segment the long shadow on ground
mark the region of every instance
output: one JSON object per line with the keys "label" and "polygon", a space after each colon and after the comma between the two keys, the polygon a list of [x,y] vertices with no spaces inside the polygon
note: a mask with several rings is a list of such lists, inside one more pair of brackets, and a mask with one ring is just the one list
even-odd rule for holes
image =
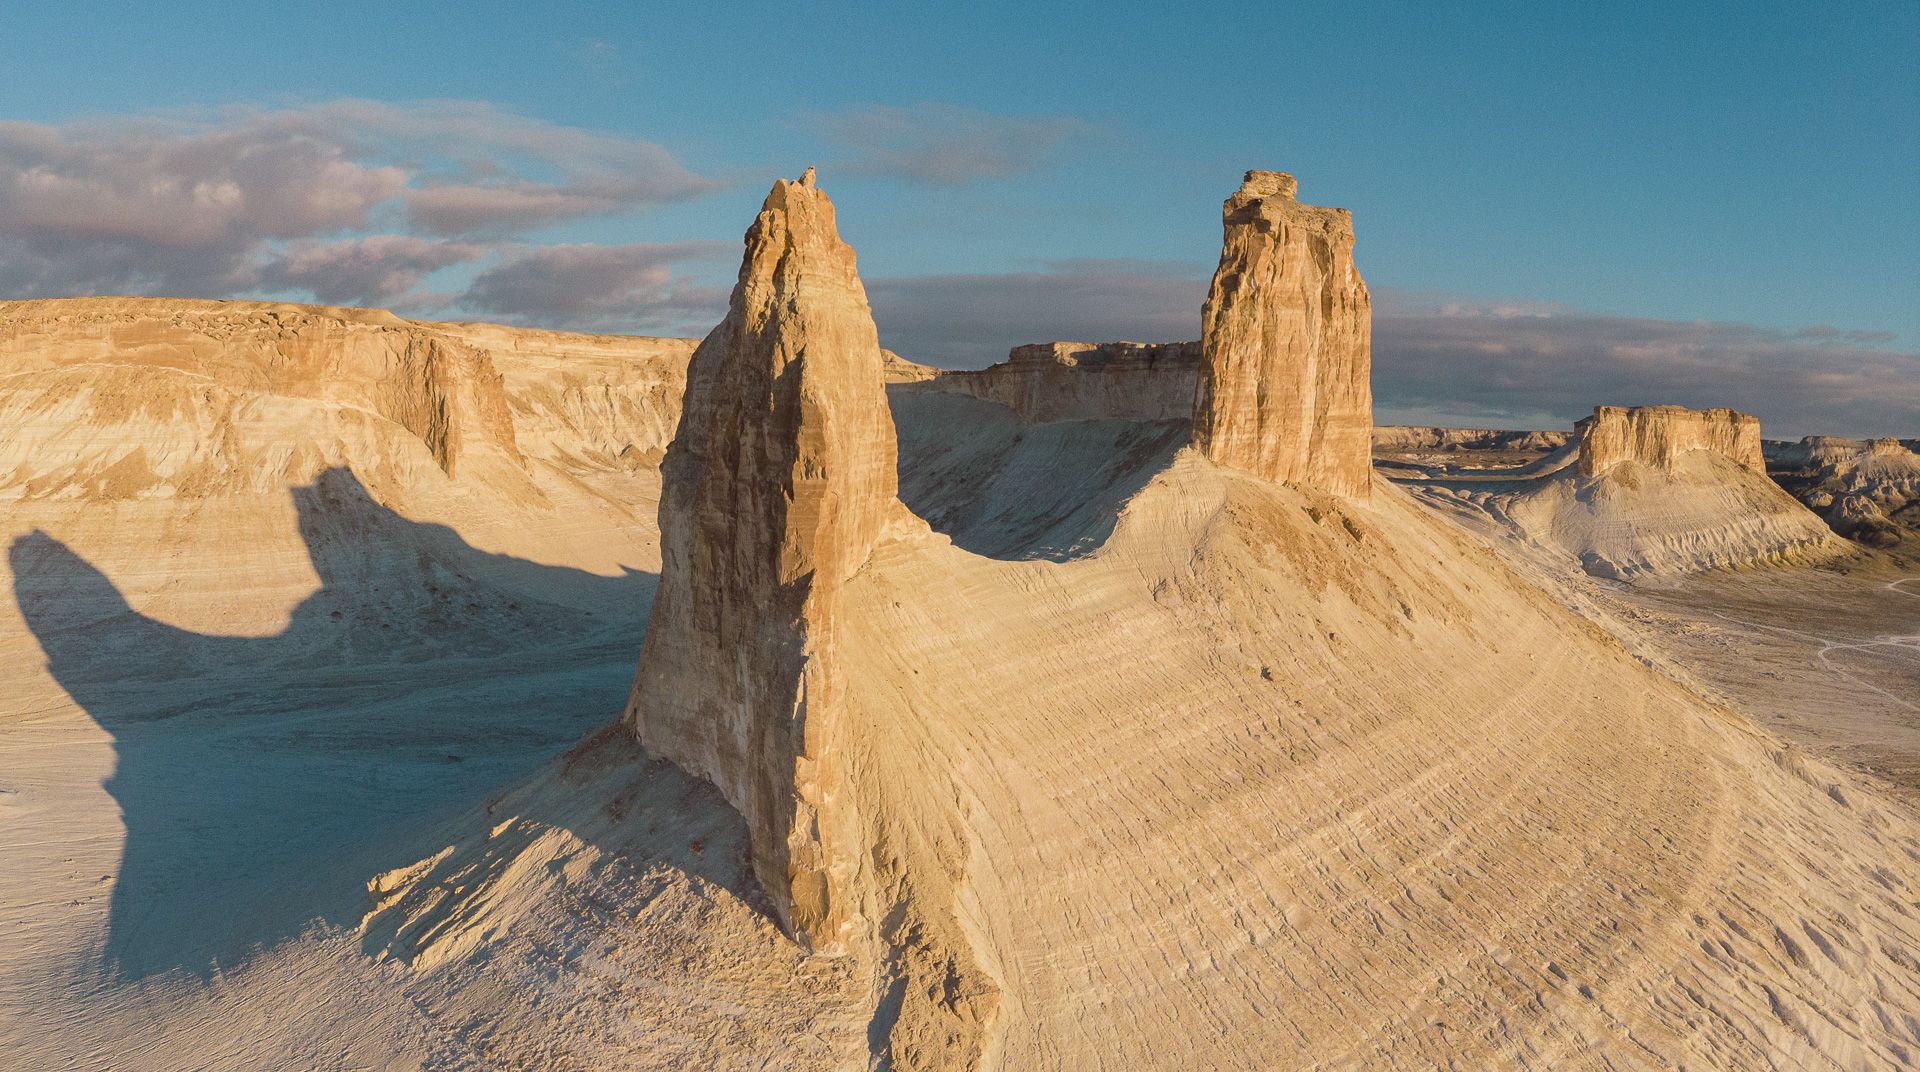
{"label": "long shadow on ground", "polygon": [[607,577],[481,552],[444,526],[413,522],[376,503],[350,471],[334,468],[292,492],[301,533],[322,583],[275,637],[210,636],[165,624],[133,610],[112,581],[56,539],[36,531],[10,546],[16,599],[60,686],[113,738],[118,763],[106,787],[122,810],[126,838],[111,900],[104,969],[121,980],[177,971],[204,977],[317,922],[350,923],[366,908],[368,876],[433,852],[424,816],[465,806],[546,761],[621,710],[657,579],[649,572]]}

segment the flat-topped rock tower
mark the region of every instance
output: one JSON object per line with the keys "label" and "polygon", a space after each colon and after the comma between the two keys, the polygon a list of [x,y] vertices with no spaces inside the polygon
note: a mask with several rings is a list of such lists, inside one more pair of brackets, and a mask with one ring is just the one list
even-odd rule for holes
{"label": "flat-topped rock tower", "polygon": [[1579,442],[1579,473],[1584,476],[1596,476],[1629,459],[1670,469],[1688,452],[1706,450],[1723,454],[1754,473],[1766,475],[1759,418],[1726,408],[1695,410],[1677,406],[1618,407],[1601,406],[1576,425]]}
{"label": "flat-topped rock tower", "polygon": [[817,947],[835,947],[855,912],[845,887],[855,864],[845,831],[853,819],[834,798],[840,767],[832,745],[844,687],[835,662],[840,587],[866,560],[897,503],[895,436],[885,394],[882,352],[851,248],[837,234],[833,204],[813,183],[811,168],[801,180],[776,182],[750,230],[728,317],[703,340],[691,359],[684,409],[663,466],[661,579],[626,716],[647,749],[714,783],[747,820],[755,871],[793,935]]}
{"label": "flat-topped rock tower", "polygon": [[1248,171],[1240,189],[1224,202],[1224,249],[1203,310],[1202,354],[1193,413],[1194,445],[1214,461],[1281,482],[1309,484],[1347,495],[1366,497],[1371,474],[1370,299],[1366,285],[1353,264],[1353,220],[1348,210],[1305,205],[1296,200],[1296,179],[1282,172]]}

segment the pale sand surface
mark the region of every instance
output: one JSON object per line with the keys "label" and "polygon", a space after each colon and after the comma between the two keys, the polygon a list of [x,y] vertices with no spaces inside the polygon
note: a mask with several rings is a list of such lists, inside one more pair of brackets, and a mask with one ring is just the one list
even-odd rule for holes
{"label": "pale sand surface", "polygon": [[[1841,575],[1772,566],[1629,590],[1377,479],[1368,504],[1275,487],[1180,452],[1178,431],[1113,421],[1019,428],[961,398],[899,403],[903,497],[936,531],[891,545],[848,587],[854,769],[884,843],[908,858],[1003,995],[989,1058],[1002,1068],[1897,1068],[1920,1052],[1920,819],[1853,762],[1895,773],[1915,752],[1867,756],[1869,698],[1899,691],[1907,649],[1834,646],[1913,632],[1893,564]],[[843,961],[803,956],[771,923],[744,866],[744,828],[713,792],[607,736],[574,746],[623,707],[656,564],[652,476],[562,406],[519,404],[531,485],[435,475],[390,428],[272,490],[185,502],[72,497],[7,504],[0,660],[0,1069],[864,1068],[874,1003]],[[1795,697],[1826,694],[1863,721],[1845,726]],[[1763,660],[1786,684],[1751,688],[1738,668]],[[1717,614],[1818,637],[1790,643]]]}

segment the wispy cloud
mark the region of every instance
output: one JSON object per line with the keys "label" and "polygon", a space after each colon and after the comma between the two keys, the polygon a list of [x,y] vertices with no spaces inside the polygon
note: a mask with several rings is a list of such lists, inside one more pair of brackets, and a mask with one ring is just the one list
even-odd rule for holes
{"label": "wispy cloud", "polygon": [[558,222],[629,211],[696,194],[712,186],[650,142],[544,122],[478,102],[434,101],[408,104],[343,100],[283,109],[243,108],[85,120],[59,124],[0,121],[0,294],[14,297],[113,292],[224,294],[263,285],[305,286],[311,280],[334,296],[392,294],[389,283],[367,283],[376,261],[425,272],[469,257],[470,244],[425,245],[427,238],[507,238]]}
{"label": "wispy cloud", "polygon": [[478,259],[494,249],[485,243],[447,241],[399,235],[376,235],[339,241],[300,240],[273,254],[248,278],[246,289],[274,292],[307,291],[319,302],[330,304],[380,306],[393,304],[416,293],[425,277],[440,269]]}
{"label": "wispy cloud", "polygon": [[807,113],[799,121],[849,156],[835,163],[836,172],[890,176],[929,185],[950,186],[1021,174],[1044,166],[1061,144],[1084,128],[1083,122],[1065,117],[1025,117],[994,114],[951,104],[923,103],[906,106],[874,104],[825,113]]}
{"label": "wispy cloud", "polygon": [[694,281],[676,272],[676,268],[694,262],[722,260],[737,255],[737,245],[725,241],[602,246],[570,245],[534,247],[478,275],[468,289],[454,301],[457,307],[512,322],[588,330],[629,331],[677,334],[702,334],[726,313],[728,287]]}

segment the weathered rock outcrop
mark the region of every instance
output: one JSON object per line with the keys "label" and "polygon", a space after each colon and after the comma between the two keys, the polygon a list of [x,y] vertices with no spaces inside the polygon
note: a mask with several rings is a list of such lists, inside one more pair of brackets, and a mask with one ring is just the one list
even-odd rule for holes
{"label": "weathered rock outcrop", "polygon": [[[383,311],[267,303],[125,298],[87,298],[0,302],[0,367],[15,373],[47,373],[34,381],[55,390],[112,391],[115,379],[140,378],[145,405],[193,406],[208,389],[227,395],[268,395],[303,399],[377,415],[417,436],[448,476],[467,458],[488,455],[517,466],[521,460],[501,377],[484,352],[449,335]],[[178,402],[162,403],[159,396],[179,394]]]}
{"label": "weathered rock outcrop", "polygon": [[889,383],[909,383],[925,381],[933,379],[941,374],[939,369],[912,361],[891,350],[881,349],[885,381]]}
{"label": "weathered rock outcrop", "polygon": [[1621,407],[1598,406],[1593,415],[1575,425],[1580,440],[1579,471],[1582,476],[1597,476],[1625,461],[1636,461],[1671,470],[1685,454],[1703,450],[1721,453],[1754,473],[1765,475],[1765,465],[1758,418],[1725,408],[1694,410],[1676,406]]}
{"label": "weathered rock outcrop", "polygon": [[1278,482],[1302,483],[1353,496],[1367,495],[1371,470],[1370,297],[1352,258],[1354,239],[1351,212],[1307,205],[1295,200],[1296,181],[1284,172],[1249,171],[1240,189],[1224,203],[1224,248],[1203,312],[1202,354],[1193,413],[1195,446],[1213,460]]}
{"label": "weathered rock outcrop", "polygon": [[1836,533],[1862,543],[1883,548],[1892,548],[1920,534],[1920,455],[1908,449],[1902,441],[1886,438],[1864,441],[1822,437],[1809,437],[1772,457],[1775,479],[1807,507],[1821,514]]}
{"label": "weathered rock outcrop", "polygon": [[1694,410],[1671,406],[1629,408],[1603,406],[1578,424],[1576,444],[1530,471],[1515,471],[1524,484],[1463,494],[1531,540],[1571,552],[1590,575],[1624,580],[1746,566],[1820,561],[1846,551],[1821,523],[1765,474],[1758,419],[1726,409]]}
{"label": "weathered rock outcrop", "polygon": [[1548,451],[1559,449],[1569,441],[1570,434],[1557,431],[1470,429],[1445,428],[1429,426],[1376,426],[1372,433],[1372,444],[1375,451],[1390,452],[1422,451]]}
{"label": "weathered rock outcrop", "polygon": [[1201,349],[1198,342],[1148,344],[1133,342],[1088,343],[1053,342],[1018,346],[1012,349],[1008,361],[982,369],[943,372],[919,389],[960,393],[1008,407],[1029,424],[1073,420],[1188,420],[1191,416]]}
{"label": "weathered rock outcrop", "polygon": [[835,729],[846,687],[836,662],[840,593],[898,512],[895,439],[885,393],[882,354],[852,250],[837,235],[833,205],[813,184],[811,169],[802,180],[776,182],[751,230],[729,313],[693,354],[680,426],[664,461],[661,511],[663,572],[626,717],[647,749],[714,783],[747,820],[754,868],[792,934],[818,948],[842,945],[860,910],[848,887],[859,861],[850,793],[840,793],[843,757],[835,752]]}
{"label": "weathered rock outcrop", "polygon": [[426,326],[483,351],[502,376],[520,450],[528,457],[549,460],[570,467],[633,469],[658,465],[677,425],[688,363],[698,339],[603,335],[509,327],[480,323],[437,323]]}

